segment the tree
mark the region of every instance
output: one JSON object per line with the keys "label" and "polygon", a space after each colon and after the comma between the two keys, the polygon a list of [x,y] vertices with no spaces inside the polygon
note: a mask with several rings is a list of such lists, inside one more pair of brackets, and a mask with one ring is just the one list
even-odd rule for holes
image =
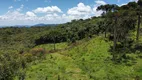
{"label": "tree", "polygon": [[106,22],[110,22],[109,21],[107,17],[107,13],[116,11],[118,8],[118,6],[114,4],[110,5],[111,4],[105,4],[107,5],[102,5],[97,8],[97,10],[101,10],[104,11],[103,16],[105,16],[106,20],[105,18],[106,23],[103,24],[104,26],[105,31],[104,29],[105,35],[105,39],[106,37],[106,33],[107,35],[108,26],[111,24]]}
{"label": "tree", "polygon": [[111,4],[105,4],[107,5],[102,5],[97,8],[97,10],[101,10],[106,14],[109,12],[113,12],[119,7],[117,5],[113,4],[109,5]]}
{"label": "tree", "polygon": [[51,39],[53,42],[54,46],[54,50],[56,50],[56,42],[58,41],[61,34],[61,32],[60,32],[56,29],[52,29],[49,33],[49,35]]}
{"label": "tree", "polygon": [[118,24],[117,20],[118,22],[118,17],[119,13],[117,12],[115,12],[113,16],[114,16],[114,26],[113,30],[114,28],[114,33],[112,34],[114,34],[113,38],[114,36],[113,43],[114,43],[113,46],[113,51],[117,50],[116,49],[117,39],[117,24],[118,26],[117,22]]}
{"label": "tree", "polygon": [[136,39],[138,42],[139,38],[140,30],[141,21],[141,17],[142,5],[142,0],[139,0],[138,2],[138,6],[139,5],[137,9],[138,11],[137,12],[138,18],[138,22],[137,35]]}
{"label": "tree", "polygon": [[125,10],[123,9],[124,7],[125,6],[118,8],[119,9],[113,12],[109,12],[106,14],[107,18],[111,23],[109,24],[113,25],[113,31],[109,33],[113,34],[113,51],[116,51],[117,50],[116,47],[118,48],[117,46],[117,42],[122,43],[122,44],[121,46],[125,48],[125,45],[127,41],[129,41],[129,39],[127,39],[128,35],[129,35],[129,31],[135,28],[135,26],[136,20],[134,15],[135,15],[132,10],[132,13],[129,9]]}
{"label": "tree", "polygon": [[142,12],[141,14],[142,10],[142,0],[140,0],[136,3],[137,2],[130,2],[126,5],[121,6],[121,9],[125,10],[129,10],[130,13],[134,12],[132,13],[136,15],[134,16],[137,16],[137,23],[138,21],[137,26],[138,24],[137,29],[136,40],[139,41],[140,28],[141,22],[141,18]]}
{"label": "tree", "polygon": [[3,53],[5,54],[0,54],[0,80],[13,80],[15,76],[16,76],[20,69],[21,65],[21,59],[20,61],[21,57],[21,56],[18,55],[20,54],[10,53]]}

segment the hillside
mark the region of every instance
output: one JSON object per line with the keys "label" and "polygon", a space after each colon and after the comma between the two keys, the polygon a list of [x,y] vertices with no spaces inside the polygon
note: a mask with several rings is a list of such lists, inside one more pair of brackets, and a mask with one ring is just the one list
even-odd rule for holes
{"label": "hillside", "polygon": [[[130,2],[127,4],[120,6],[116,4],[108,4],[98,5],[95,9],[96,11],[100,11],[103,13],[97,17],[93,17],[86,19],[81,18],[72,20],[66,23],[55,25],[43,25],[41,24],[30,27],[6,27],[0,28],[0,80],[142,80],[142,32],[142,28],[141,24],[142,16],[142,0],[138,0],[138,2]],[[81,13],[84,13],[83,9],[79,8]],[[85,7],[83,3],[80,3],[81,7]],[[34,19],[36,19],[36,16],[32,14]],[[50,15],[51,17],[54,15]],[[74,7],[73,10],[74,13]]]}
{"label": "hillside", "polygon": [[[58,51],[54,53],[51,54],[47,53],[46,55],[46,59],[42,61],[36,61],[31,64],[26,70],[26,80],[132,80],[137,78],[134,76],[142,76],[141,69],[142,64],[141,63],[142,59],[138,58],[136,59],[137,55],[132,54],[126,55],[129,56],[131,58],[133,58],[137,60],[130,60],[125,64],[117,64],[112,61],[111,60],[112,55],[108,52],[111,44],[111,42],[107,42],[101,37],[96,37],[89,40],[85,40],[79,41],[76,43],[77,45],[73,47],[66,50]],[[38,48],[44,48],[47,50],[49,50],[51,48],[51,44],[50,46],[47,44],[48,45],[38,46]],[[61,45],[60,47],[58,46],[59,49],[67,47],[67,44],[66,46],[64,42],[62,47],[62,44],[59,45]],[[136,65],[131,65],[131,64],[135,64]]]}

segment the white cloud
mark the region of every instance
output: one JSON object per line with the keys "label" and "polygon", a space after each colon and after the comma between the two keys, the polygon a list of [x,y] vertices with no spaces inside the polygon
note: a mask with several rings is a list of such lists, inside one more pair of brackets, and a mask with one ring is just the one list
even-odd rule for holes
{"label": "white cloud", "polygon": [[22,20],[24,18],[24,14],[21,13],[17,11],[8,11],[6,14],[1,16],[1,20],[12,20],[10,21],[15,20]]}
{"label": "white cloud", "polygon": [[100,10],[101,11],[97,11],[97,7],[96,6],[93,8],[93,12],[95,16],[99,16],[104,12]]}
{"label": "white cloud", "polygon": [[[61,9],[56,6],[40,7],[28,12],[24,13],[21,12],[24,7],[24,5],[21,5],[20,8],[13,10],[9,10],[6,14],[2,15],[0,15],[0,20],[1,24],[0,25],[8,25],[6,24],[11,25],[27,25],[40,23],[53,24],[63,23],[68,22],[74,19],[85,19],[89,18],[93,16],[100,16],[102,13],[102,11],[98,11],[96,10],[99,5],[106,4],[105,2],[100,1],[96,0],[94,4],[95,4],[94,7],[88,6],[90,5],[85,5],[84,3],[80,3],[75,7],[70,8],[66,13],[63,13]],[[39,16],[37,15],[40,13],[45,13]]]}
{"label": "white cloud", "polygon": [[0,20],[1,24],[0,25],[27,25],[41,23],[55,24],[56,22],[56,24],[59,23],[67,22],[67,19],[63,17],[61,16],[63,15],[59,15],[55,13],[52,14],[52,13],[42,16],[37,16],[32,12],[29,11],[24,14],[18,11],[9,11],[4,15],[0,16]]}
{"label": "white cloud", "polygon": [[101,0],[98,0],[94,2],[97,4],[94,5],[93,12],[94,16],[99,16],[104,12],[100,10],[101,11],[97,11],[97,8],[98,6],[107,4],[107,3]]}
{"label": "white cloud", "polygon": [[15,9],[18,11],[22,11],[22,10],[24,7],[23,3],[20,7],[21,8]]}
{"label": "white cloud", "polygon": [[61,13],[62,11],[56,6],[48,7],[47,6],[45,10],[46,10],[48,11],[46,15],[38,16],[32,11],[29,11],[24,14],[25,13],[21,13],[21,12],[24,7],[24,5],[21,5],[20,8],[13,10],[9,10],[6,14],[2,15],[0,15],[0,22],[3,24],[0,24],[1,25],[18,25],[16,24],[22,25],[26,24],[27,25],[31,24],[44,23],[44,22],[47,23],[47,22],[52,24],[53,22],[53,24],[56,23],[62,23],[62,16],[57,14],[56,12]]}
{"label": "white cloud", "polygon": [[[129,0],[129,2],[138,2],[138,0]],[[129,3],[123,3],[119,5],[118,6],[128,5],[127,4]]]}
{"label": "white cloud", "polygon": [[70,19],[77,19],[84,18],[82,19],[90,17],[91,13],[92,15],[92,10],[90,6],[86,5],[83,4],[85,3],[79,3],[77,6],[77,7],[70,8],[67,12],[67,14],[68,14]]}
{"label": "white cloud", "polygon": [[98,0],[94,2],[99,5],[105,5],[107,3],[102,0]]}
{"label": "white cloud", "polygon": [[49,7],[43,7],[45,8],[40,7],[34,10],[32,10],[36,13],[62,13],[61,9],[56,6],[53,6]]}
{"label": "white cloud", "polygon": [[12,6],[11,6],[7,9],[12,9],[14,7]]}
{"label": "white cloud", "polygon": [[90,6],[86,5],[82,4],[84,3],[80,3],[76,6],[78,7],[74,7],[68,10],[67,13],[70,15],[83,15],[90,14],[92,11]]}
{"label": "white cloud", "polygon": [[26,15],[29,17],[36,17],[36,15],[32,12],[28,11],[27,13],[26,11]]}
{"label": "white cloud", "polygon": [[122,6],[127,4],[128,3],[123,3],[117,6]]}
{"label": "white cloud", "polygon": [[130,2],[134,1],[137,2],[139,0],[129,0]]}

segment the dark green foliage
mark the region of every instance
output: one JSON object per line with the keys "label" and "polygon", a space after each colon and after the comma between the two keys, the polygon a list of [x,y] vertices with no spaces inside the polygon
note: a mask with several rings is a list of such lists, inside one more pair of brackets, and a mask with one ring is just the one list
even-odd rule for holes
{"label": "dark green foliage", "polygon": [[126,59],[125,55],[128,53],[130,53],[141,49],[136,49],[139,48],[135,46],[135,48],[132,46],[134,46],[134,42],[135,42],[134,38],[130,37],[134,34],[131,34],[135,31],[136,25],[137,21],[138,22],[138,26],[137,30],[136,39],[138,42],[140,34],[141,14],[141,3],[142,1],[140,0],[136,3],[137,2],[130,2],[126,5],[120,6],[119,8],[116,4],[116,7],[112,5],[108,4],[106,5],[102,5],[98,7],[98,10],[102,10],[106,13],[101,17],[106,19],[103,20],[105,21],[100,22],[100,24],[104,33],[105,33],[105,38],[107,33],[109,33],[110,36],[109,37],[110,40],[113,40],[113,46],[111,47],[111,51],[113,56],[113,60],[118,59],[116,60],[121,61],[121,58]]}
{"label": "dark green foliage", "polygon": [[142,8],[142,0],[138,0],[138,6],[139,4]]}
{"label": "dark green foliage", "polygon": [[105,4],[107,5],[102,5],[97,8],[97,10],[101,10],[104,11],[105,15],[106,14],[109,12],[114,12],[117,8],[118,10],[118,6],[115,4]]}
{"label": "dark green foliage", "polygon": [[135,44],[134,48],[135,52],[138,51],[142,52],[142,43],[137,43],[139,44]]}
{"label": "dark green foliage", "polygon": [[11,54],[6,53],[1,55],[0,56],[0,80],[13,80],[14,76],[18,74],[16,73],[18,73],[20,68],[24,65],[25,65],[27,64],[23,61],[21,56],[20,55],[11,53]]}

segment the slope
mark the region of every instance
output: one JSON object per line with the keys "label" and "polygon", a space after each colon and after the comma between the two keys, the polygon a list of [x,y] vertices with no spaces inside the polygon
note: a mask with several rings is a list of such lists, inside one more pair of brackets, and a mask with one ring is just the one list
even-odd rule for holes
{"label": "slope", "polygon": [[[83,40],[78,42],[79,44],[71,48],[69,48],[66,50],[59,51],[51,54],[47,54],[46,57],[46,59],[42,61],[34,62],[31,66],[27,68],[26,73],[26,80],[132,80],[136,77],[134,76],[140,73],[136,73],[134,69],[139,63],[133,66],[128,66],[124,64],[115,64],[115,63],[111,61],[111,55],[109,52],[109,48],[111,44],[111,42],[107,42],[101,37],[97,37],[89,40]],[[44,47],[48,47],[46,46],[41,46]],[[139,68],[138,66],[137,68]]]}

